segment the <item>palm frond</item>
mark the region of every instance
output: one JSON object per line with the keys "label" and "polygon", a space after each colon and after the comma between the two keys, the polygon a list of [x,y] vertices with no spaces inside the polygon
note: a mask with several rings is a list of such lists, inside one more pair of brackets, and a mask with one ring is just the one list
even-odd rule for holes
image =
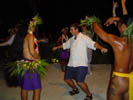
{"label": "palm frond", "polygon": [[131,42],[133,47],[133,23],[131,23],[128,27],[121,35],[121,37],[128,37],[129,40],[126,42],[128,43],[130,39]]}

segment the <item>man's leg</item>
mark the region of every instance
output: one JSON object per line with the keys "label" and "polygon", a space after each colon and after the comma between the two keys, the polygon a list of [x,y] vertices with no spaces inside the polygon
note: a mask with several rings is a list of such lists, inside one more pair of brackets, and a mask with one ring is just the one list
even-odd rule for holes
{"label": "man's leg", "polygon": [[74,74],[75,72],[74,73],[75,69],[75,68],[67,66],[66,68],[66,72],[64,77],[64,81],[73,89],[77,89],[75,85],[73,80],[72,80],[74,76],[73,72]]}
{"label": "man's leg", "polygon": [[77,90],[77,88],[72,79],[68,79],[70,80],[64,80],[73,90]]}
{"label": "man's leg", "polygon": [[82,66],[77,68],[76,81],[80,88],[85,92],[86,96],[85,100],[92,100],[92,94],[90,92],[88,87],[86,83],[84,82],[88,71],[88,67],[87,66],[85,67],[86,66]]}
{"label": "man's leg", "polygon": [[28,100],[28,91],[23,89],[21,89],[21,100]]}
{"label": "man's leg", "polygon": [[111,83],[111,85],[109,89],[108,100],[122,100],[122,98],[123,98],[121,93],[117,90],[117,88],[114,83]]}
{"label": "man's leg", "polygon": [[118,77],[119,76],[114,76],[111,82],[109,89],[109,93],[107,98],[109,99],[107,100],[123,100],[125,93],[129,92],[128,91],[129,84],[128,86],[129,82],[128,84],[128,78]]}
{"label": "man's leg", "polygon": [[72,89],[73,90],[68,92],[72,95],[77,94],[79,93],[78,89],[74,83],[73,79],[75,71],[75,68],[67,66],[66,69],[64,80]]}
{"label": "man's leg", "polygon": [[74,85],[74,81],[70,79],[69,80],[65,80],[65,81],[72,89],[72,91],[69,91],[70,95],[74,95],[79,93],[79,91],[75,84]]}
{"label": "man's leg", "polygon": [[86,83],[82,82],[77,82],[77,83],[80,87],[86,94],[86,95],[91,96],[91,94],[88,87]]}
{"label": "man's leg", "polygon": [[37,89],[33,91],[33,100],[40,100],[40,97],[41,89]]}

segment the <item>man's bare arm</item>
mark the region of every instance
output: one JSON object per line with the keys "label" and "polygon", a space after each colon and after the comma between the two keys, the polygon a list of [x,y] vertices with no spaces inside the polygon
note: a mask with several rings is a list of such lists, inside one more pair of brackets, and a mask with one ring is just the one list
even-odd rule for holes
{"label": "man's bare arm", "polygon": [[106,32],[96,23],[93,24],[94,31],[102,40],[110,44],[112,44],[114,40],[114,38],[115,36]]}
{"label": "man's bare arm", "polygon": [[102,53],[106,53],[108,50],[97,43],[95,42],[94,46],[98,49],[100,49]]}

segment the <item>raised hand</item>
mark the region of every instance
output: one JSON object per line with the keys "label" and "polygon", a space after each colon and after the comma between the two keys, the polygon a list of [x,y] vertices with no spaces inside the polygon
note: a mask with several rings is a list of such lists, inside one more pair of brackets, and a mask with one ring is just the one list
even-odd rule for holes
{"label": "raised hand", "polygon": [[104,24],[104,25],[108,27],[110,25],[114,23],[113,17],[109,17],[111,18],[108,18]]}
{"label": "raised hand", "polygon": [[116,2],[113,0],[113,8],[115,9],[119,6],[118,3],[119,2]]}

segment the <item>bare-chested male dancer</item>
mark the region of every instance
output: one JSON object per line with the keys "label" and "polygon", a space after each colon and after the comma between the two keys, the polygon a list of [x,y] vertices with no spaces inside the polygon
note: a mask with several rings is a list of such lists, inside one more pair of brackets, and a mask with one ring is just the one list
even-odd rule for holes
{"label": "bare-chested male dancer", "polygon": [[[127,17],[118,18],[120,17],[112,17],[107,20],[105,24],[107,26],[116,22],[118,23],[118,28],[121,34],[121,37],[115,36],[117,35],[110,34],[106,32],[102,29],[101,28],[97,23],[93,23],[94,30],[99,37],[106,42],[112,46],[114,53],[115,58],[114,59],[114,66],[113,73],[110,86],[109,89],[108,100],[123,100],[125,94],[129,93],[129,99],[127,98],[124,99],[127,100],[133,100],[133,98],[131,92],[131,82],[133,82],[133,80],[130,78],[133,77],[133,74],[131,73],[133,69],[133,42],[132,44],[133,36],[133,23],[132,19],[126,16]],[[122,0],[121,3],[122,3],[122,7],[124,12],[128,12],[126,10],[125,4],[125,0]],[[128,32],[126,32],[127,31],[128,29]],[[126,33],[125,35],[125,31]]]}

